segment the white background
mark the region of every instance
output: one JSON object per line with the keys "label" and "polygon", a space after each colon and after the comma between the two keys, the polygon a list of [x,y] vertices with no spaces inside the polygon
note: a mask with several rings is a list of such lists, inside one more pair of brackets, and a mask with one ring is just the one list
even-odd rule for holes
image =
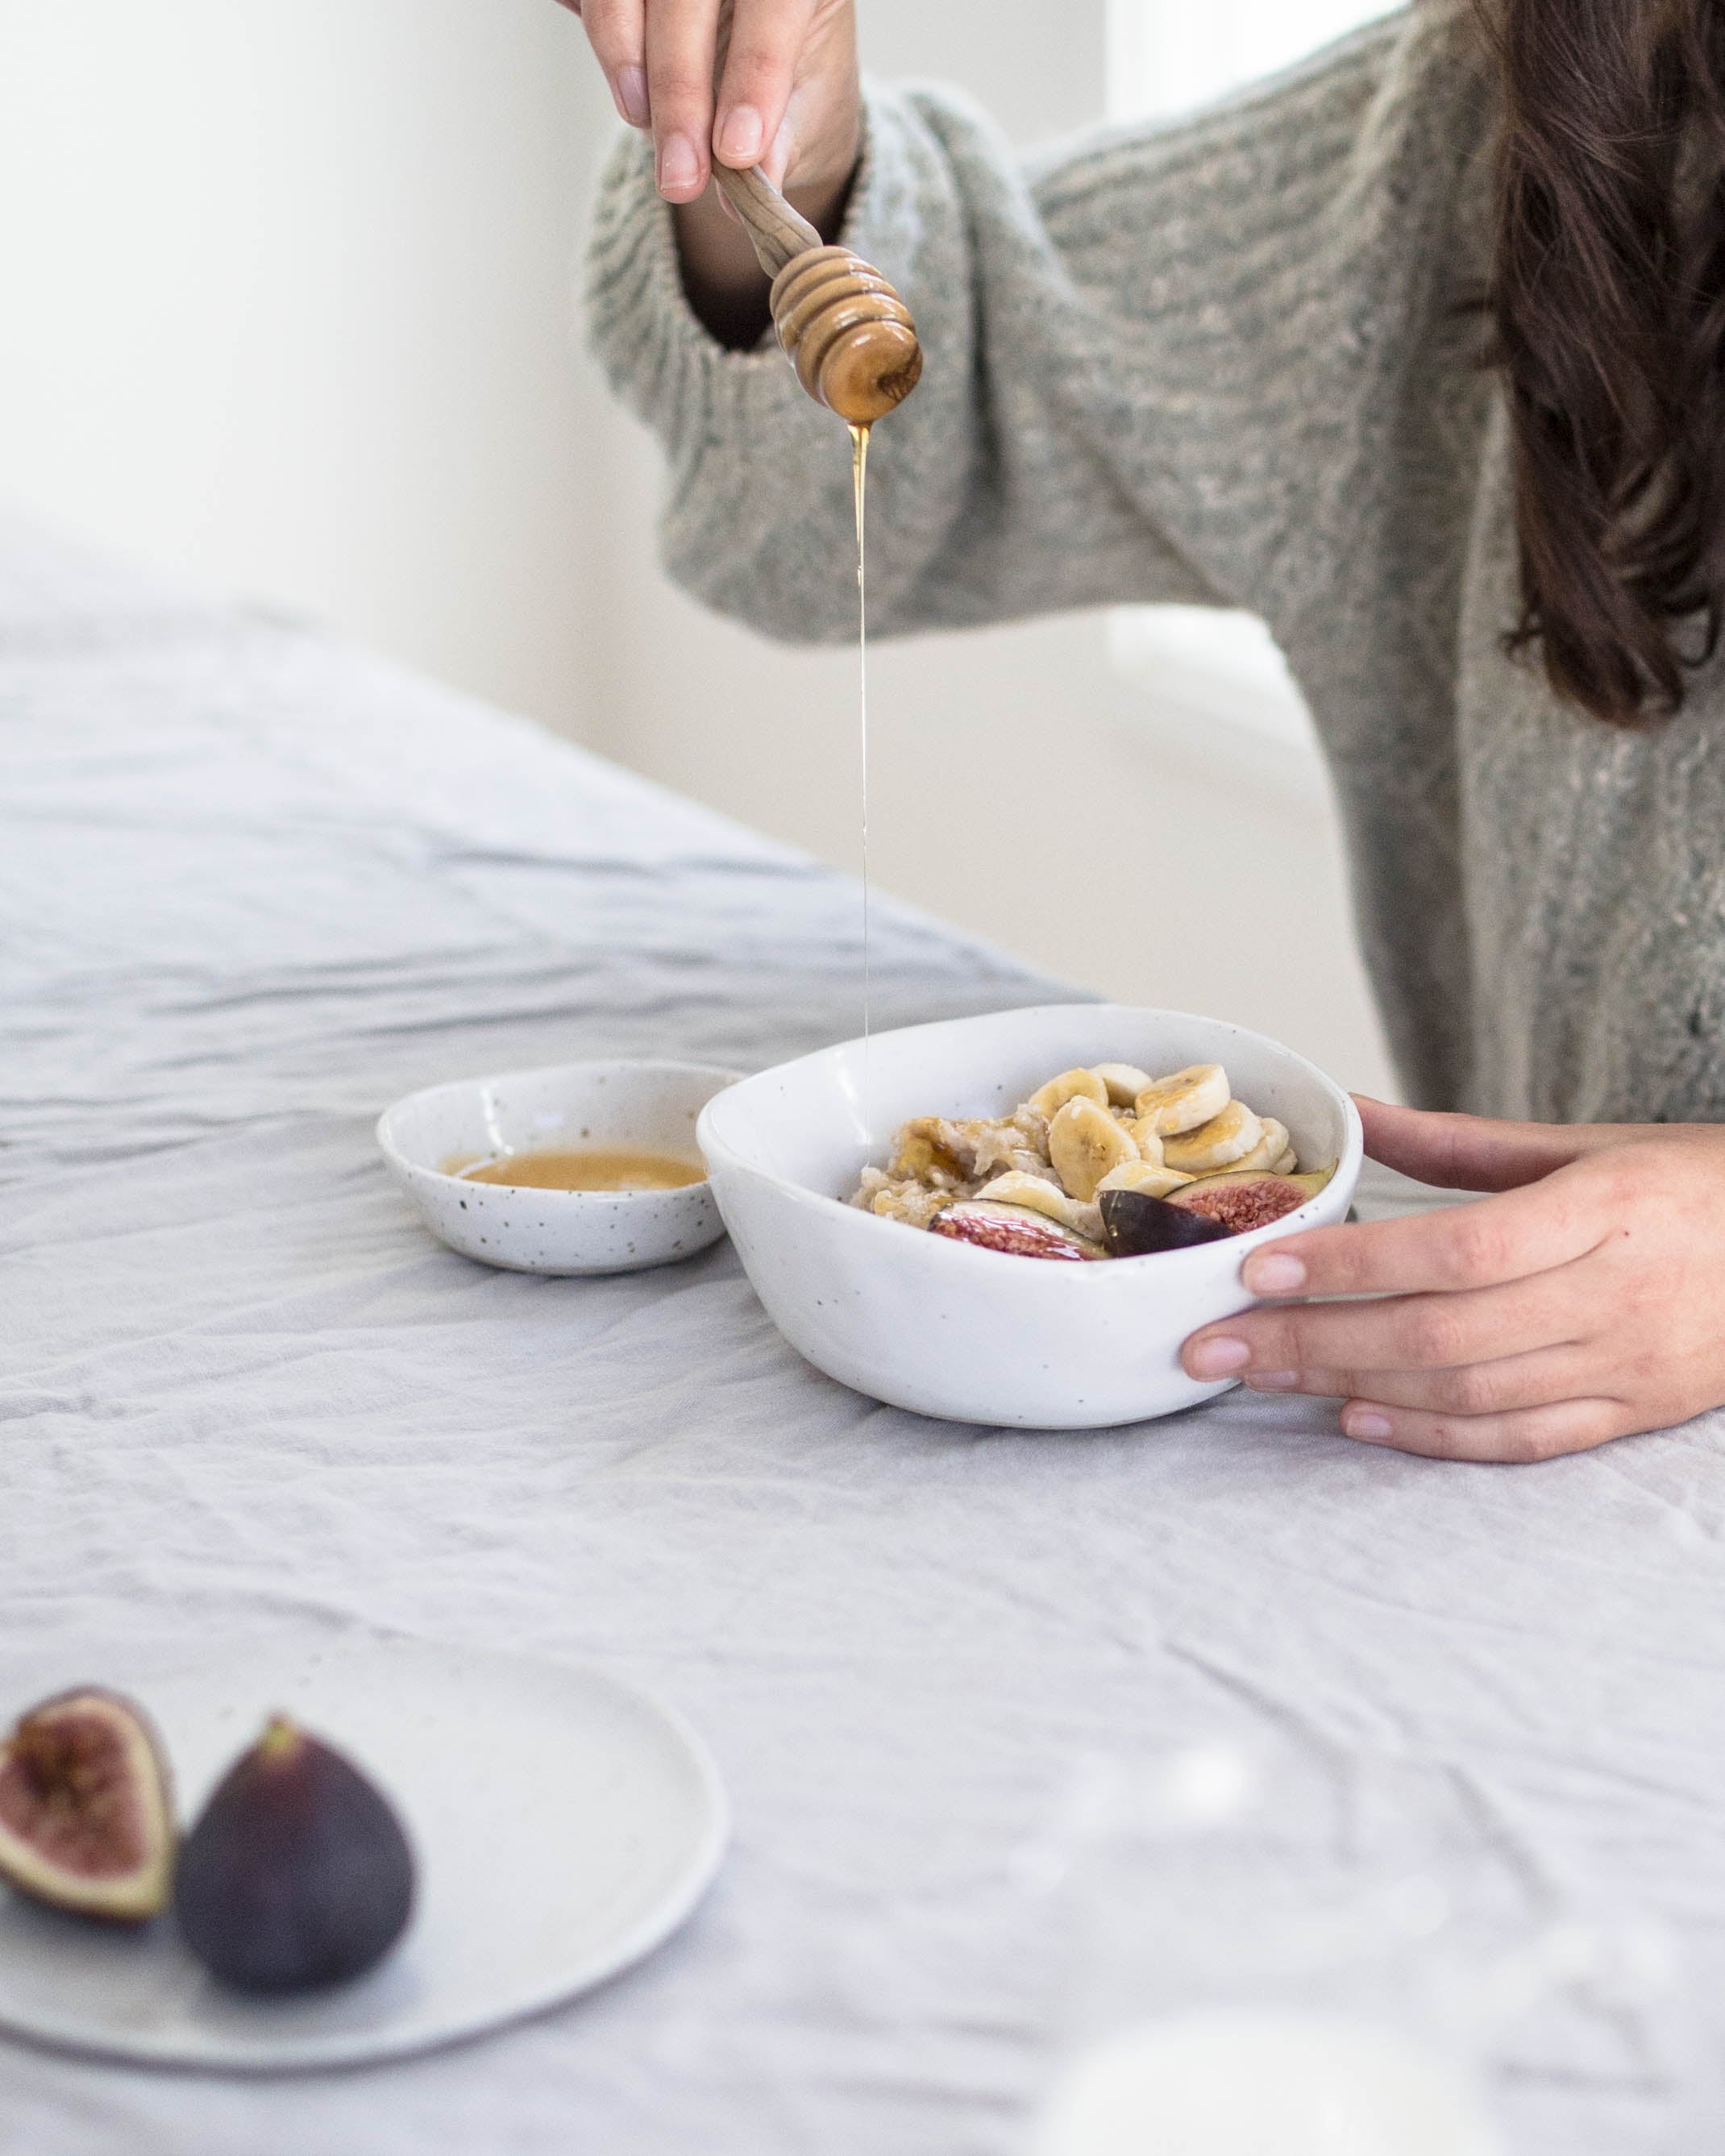
{"label": "white background", "polygon": [[[606,399],[572,331],[571,295],[589,182],[615,124],[573,19],[545,0],[0,0],[0,495],[203,583],[320,618],[839,861],[855,864],[858,829],[853,661],[844,654],[783,653],[705,615],[665,585],[651,557],[652,449]],[[1350,937],[1328,803],[1237,737],[1192,725],[1111,665],[1102,624],[1081,617],[884,649],[875,670],[873,860],[881,883],[1097,988],[1260,1024],[1368,1087],[1389,1084]],[[1072,128],[1105,111],[1107,52],[1125,48],[1103,0],[1063,0],[1058,24],[1033,0],[862,0],[866,55],[877,71],[963,80],[1021,140]],[[1247,26],[1252,0],[1198,18]]]}

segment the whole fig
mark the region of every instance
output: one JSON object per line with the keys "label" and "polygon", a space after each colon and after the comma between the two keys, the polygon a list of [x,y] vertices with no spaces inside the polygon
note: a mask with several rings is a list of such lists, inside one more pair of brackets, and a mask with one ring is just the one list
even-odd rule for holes
{"label": "whole fig", "polygon": [[405,1831],[387,1798],[349,1759],[279,1717],[218,1784],[182,1851],[174,1895],[174,1912],[187,1943],[213,1974],[236,1989],[260,1993],[292,1992],[346,1982],[374,1966],[398,1939],[412,1913],[415,1866]]}
{"label": "whole fig", "polygon": [[160,1743],[141,1711],[122,1696],[96,1687],[85,1687],[45,1700],[23,1716],[0,1746],[0,1877],[28,1896],[61,1910],[120,1922],[141,1922],[158,1912],[167,1902],[173,1866],[174,1835],[170,1778]]}

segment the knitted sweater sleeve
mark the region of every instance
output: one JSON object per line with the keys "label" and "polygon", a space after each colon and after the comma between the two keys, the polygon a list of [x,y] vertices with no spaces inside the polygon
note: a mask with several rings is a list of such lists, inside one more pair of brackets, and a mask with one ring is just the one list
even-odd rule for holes
{"label": "knitted sweater sleeve", "polygon": [[[1455,9],[1440,4],[1391,18],[1256,93],[1177,126],[1101,134],[1026,167],[974,110],[948,90],[870,90],[865,151],[843,239],[893,280],[912,308],[927,354],[922,385],[876,431],[870,454],[870,613],[883,632],[959,625],[1100,603],[1157,599],[1249,605],[1292,635],[1362,545],[1373,427],[1393,412],[1408,350],[1440,297],[1420,264],[1433,192],[1450,172]],[[788,640],[841,639],[855,629],[849,442],[837,419],[808,400],[776,348],[728,352],[706,332],[682,297],[669,212],[653,197],[648,144],[625,137],[605,177],[589,261],[588,311],[594,341],[615,388],[659,434],[670,464],[661,545],[671,573],[714,608]]]}

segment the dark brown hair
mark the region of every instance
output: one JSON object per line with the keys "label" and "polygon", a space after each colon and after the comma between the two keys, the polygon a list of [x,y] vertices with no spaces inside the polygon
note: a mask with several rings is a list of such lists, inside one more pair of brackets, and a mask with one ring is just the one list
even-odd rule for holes
{"label": "dark brown hair", "polygon": [[1683,703],[1686,671],[1712,656],[1725,612],[1725,0],[1478,0],[1499,60],[1505,107],[1498,159],[1496,249],[1487,306],[1512,413],[1522,608],[1511,647],[1538,649],[1553,688],[1601,719],[1629,727],[1673,712]]}

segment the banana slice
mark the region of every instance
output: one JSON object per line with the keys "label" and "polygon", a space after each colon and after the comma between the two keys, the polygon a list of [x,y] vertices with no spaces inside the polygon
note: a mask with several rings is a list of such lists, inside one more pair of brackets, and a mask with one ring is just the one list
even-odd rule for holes
{"label": "banana slice", "polygon": [[1263,1136],[1250,1152],[1230,1164],[1236,1171],[1275,1171],[1275,1165],[1289,1149],[1289,1134],[1285,1126],[1274,1117],[1261,1118]]}
{"label": "banana slice", "polygon": [[1136,1067],[1121,1063],[1108,1063],[1092,1067],[1092,1075],[1102,1082],[1106,1089],[1109,1103],[1117,1107],[1132,1107],[1139,1094],[1149,1087],[1153,1081],[1147,1073]]}
{"label": "banana slice", "polygon": [[1081,1201],[1090,1201],[1101,1178],[1114,1168],[1140,1158],[1134,1140],[1106,1108],[1086,1096],[1071,1098],[1057,1111],[1050,1126],[1049,1145],[1051,1163],[1069,1195]]}
{"label": "banana slice", "polygon": [[1164,1159],[1168,1166],[1194,1175],[1233,1167],[1259,1144],[1265,1131],[1262,1122],[1242,1101],[1230,1099],[1220,1111],[1197,1127],[1164,1140]]}
{"label": "banana slice", "polygon": [[1088,1070],[1076,1067],[1050,1081],[1029,1096],[1029,1106],[1051,1120],[1061,1107],[1074,1098],[1083,1098],[1106,1107],[1109,1097],[1103,1078]]}
{"label": "banana slice", "polygon": [[1110,1172],[1097,1183],[1096,1195],[1098,1200],[1104,1191],[1127,1188],[1161,1199],[1192,1181],[1192,1178],[1167,1168],[1142,1161],[1125,1163]]}
{"label": "banana slice", "polygon": [[1149,1122],[1157,1133],[1165,1138],[1194,1131],[1217,1116],[1230,1105],[1230,1086],[1225,1070],[1220,1065],[1199,1065],[1187,1068],[1153,1082],[1136,1096],[1134,1105],[1139,1119]]}
{"label": "banana slice", "polygon": [[1155,1167],[1163,1167],[1164,1160],[1163,1142],[1149,1119],[1141,1118],[1135,1121],[1128,1121],[1126,1127],[1136,1146],[1142,1161]]}
{"label": "banana slice", "polygon": [[1024,1172],[1012,1171],[1000,1176],[978,1194],[978,1199],[1015,1204],[1041,1214],[1079,1235],[1100,1242],[1102,1230],[1099,1209],[1093,1204],[1082,1203],[1044,1179]]}

